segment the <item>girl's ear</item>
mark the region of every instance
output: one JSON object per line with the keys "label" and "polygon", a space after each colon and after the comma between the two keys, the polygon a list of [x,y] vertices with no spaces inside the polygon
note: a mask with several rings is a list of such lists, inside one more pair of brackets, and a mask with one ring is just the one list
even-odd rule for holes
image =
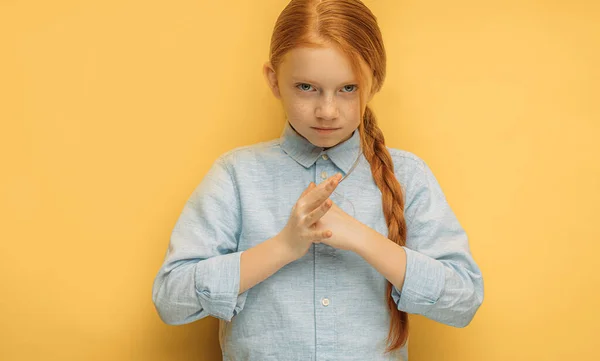
{"label": "girl's ear", "polygon": [[266,62],[263,66],[263,72],[268,84],[271,89],[271,90],[276,98],[281,99],[281,96],[277,80],[277,76],[270,62]]}

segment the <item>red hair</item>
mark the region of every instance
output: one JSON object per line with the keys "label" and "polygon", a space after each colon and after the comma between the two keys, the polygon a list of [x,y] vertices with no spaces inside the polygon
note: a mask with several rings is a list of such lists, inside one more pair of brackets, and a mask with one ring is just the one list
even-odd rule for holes
{"label": "red hair", "polygon": [[[296,47],[317,47],[334,46],[348,56],[354,71],[358,76],[361,94],[361,122],[358,127],[360,135],[362,152],[370,164],[372,175],[375,182],[382,194],[383,211],[388,229],[388,239],[404,247],[406,238],[406,224],[404,216],[404,201],[402,189],[395,176],[392,158],[385,145],[384,135],[378,126],[373,111],[364,103],[367,96],[380,90],[385,77],[386,56],[381,34],[376,18],[366,6],[359,0],[292,0],[279,15],[272,34],[270,49],[270,62],[276,71],[286,52]],[[391,317],[387,343],[386,353],[396,350],[406,343],[408,336],[408,314],[398,309],[391,296],[392,285],[388,280],[385,297]],[[373,77],[371,90],[363,87],[369,75]],[[367,64],[372,74],[363,74],[360,63]]]}

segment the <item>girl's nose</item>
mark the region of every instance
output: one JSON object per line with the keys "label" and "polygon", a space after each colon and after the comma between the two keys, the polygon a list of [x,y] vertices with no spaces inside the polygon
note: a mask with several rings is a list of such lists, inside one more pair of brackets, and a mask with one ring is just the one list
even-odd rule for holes
{"label": "girl's nose", "polygon": [[335,100],[330,97],[325,97],[319,104],[316,109],[316,115],[318,118],[329,119],[334,119],[338,117],[339,111]]}

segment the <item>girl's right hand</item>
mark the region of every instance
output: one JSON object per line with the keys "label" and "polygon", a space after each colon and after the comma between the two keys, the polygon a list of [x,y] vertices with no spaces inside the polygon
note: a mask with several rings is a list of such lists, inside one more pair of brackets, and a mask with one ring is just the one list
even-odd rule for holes
{"label": "girl's right hand", "polygon": [[287,224],[284,228],[278,235],[294,260],[299,259],[307,253],[312,243],[319,243],[324,239],[331,237],[332,234],[330,230],[319,228],[319,219],[330,209],[332,202],[329,198],[332,193],[336,188],[342,175],[338,173],[317,186],[316,187],[312,181],[309,185],[303,192],[294,206]]}

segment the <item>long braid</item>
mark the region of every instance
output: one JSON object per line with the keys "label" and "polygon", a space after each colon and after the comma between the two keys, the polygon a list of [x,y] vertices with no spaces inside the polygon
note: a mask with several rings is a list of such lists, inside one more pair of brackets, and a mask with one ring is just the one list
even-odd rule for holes
{"label": "long braid", "polygon": [[[385,145],[384,135],[378,126],[375,116],[371,109],[367,106],[364,113],[363,120],[359,127],[361,138],[363,153],[370,164],[374,181],[382,193],[382,201],[383,211],[388,229],[388,238],[399,245],[405,246],[407,229],[404,214],[404,198],[400,184],[395,176],[393,162],[390,154]],[[391,296],[392,284],[388,280],[385,297],[391,316],[391,323],[388,335],[388,345],[387,352],[402,346],[406,343],[408,336],[408,313],[398,310],[396,304]]]}

